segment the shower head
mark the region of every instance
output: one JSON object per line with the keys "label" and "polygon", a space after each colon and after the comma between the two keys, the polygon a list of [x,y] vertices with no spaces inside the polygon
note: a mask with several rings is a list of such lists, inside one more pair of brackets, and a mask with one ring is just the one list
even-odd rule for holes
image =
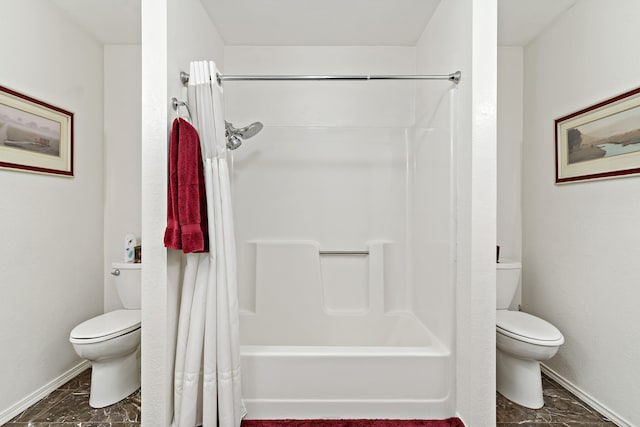
{"label": "shower head", "polygon": [[260,122],[255,122],[243,128],[237,130],[239,134],[242,139],[246,139],[250,138],[254,136],[262,130],[263,126],[264,125]]}
{"label": "shower head", "polygon": [[236,128],[230,123],[225,121],[225,135],[227,139],[227,147],[231,150],[235,150],[242,144],[242,140],[253,137],[263,128],[263,124],[259,122],[255,122],[245,127],[241,128]]}
{"label": "shower head", "polygon": [[243,139],[247,139],[257,134],[263,127],[262,122],[255,122],[245,127],[241,128],[234,128],[233,124],[225,121],[226,131],[228,135],[236,135]]}

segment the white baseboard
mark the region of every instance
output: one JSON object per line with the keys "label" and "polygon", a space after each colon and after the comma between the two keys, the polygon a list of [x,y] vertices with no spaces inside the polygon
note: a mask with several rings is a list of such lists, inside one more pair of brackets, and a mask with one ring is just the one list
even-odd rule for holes
{"label": "white baseboard", "polygon": [[47,396],[52,392],[87,369],[91,366],[89,361],[85,360],[43,386],[6,409],[0,411],[0,425],[2,425]]}
{"label": "white baseboard", "polygon": [[620,427],[635,427],[635,426],[590,395],[585,392],[575,385],[561,376],[556,372],[545,365],[541,363],[541,368],[542,372],[582,400],[598,412]]}

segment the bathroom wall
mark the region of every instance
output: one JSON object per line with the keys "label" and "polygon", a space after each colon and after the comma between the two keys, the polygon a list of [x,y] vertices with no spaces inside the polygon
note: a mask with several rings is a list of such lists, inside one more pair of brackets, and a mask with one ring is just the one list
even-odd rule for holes
{"label": "bathroom wall", "polygon": [[523,48],[519,46],[499,46],[498,51],[498,108],[497,167],[498,171],[497,196],[497,243],[501,248],[500,257],[518,260],[522,260],[521,189],[521,176],[523,121]]}
{"label": "bathroom wall", "polygon": [[[455,286],[456,303],[454,324],[456,329],[455,355],[456,409],[467,426],[487,426],[495,424],[495,267],[496,201],[496,2],[492,0],[443,0],[425,30],[418,44],[418,72],[447,73],[458,68],[462,73],[462,80],[454,95],[453,105],[455,176],[457,223],[456,281]],[[418,108],[441,99],[426,91],[419,95]]]}
{"label": "bathroom wall", "polygon": [[159,236],[163,236],[166,224],[167,154],[168,131],[175,114],[170,105],[170,97],[186,100],[186,91],[179,80],[179,71],[188,71],[189,60],[214,59],[219,68],[223,68],[223,43],[217,31],[209,19],[199,0],[142,0],[142,7],[142,218],[142,237],[144,248],[143,290],[142,377],[144,417],[142,423],[143,427],[151,427],[169,425],[172,413],[173,353],[175,349],[175,328],[178,297],[178,273],[180,258],[177,252],[166,250]]}
{"label": "bathroom wall", "polygon": [[141,169],[141,45],[104,45],[104,230],[104,312],[122,308],[115,286],[114,276],[110,274],[112,262],[123,262],[124,235],[128,233],[135,233],[140,244],[141,224]]}
{"label": "bathroom wall", "polygon": [[556,356],[545,364],[576,389],[618,418],[619,425],[640,425],[640,371],[637,364],[640,359],[640,320],[637,301],[640,297],[638,260],[640,236],[638,213],[640,209],[640,178],[634,177],[560,185],[554,185],[554,119],[639,86],[640,57],[637,53],[637,41],[640,37],[637,19],[640,14],[640,3],[634,0],[595,1],[585,0],[578,3],[524,49],[523,237],[523,309],[552,322],[564,334],[566,341]]}
{"label": "bathroom wall", "polygon": [[47,0],[1,0],[0,5],[4,17],[0,32],[0,39],[4,40],[0,84],[22,93],[74,112],[74,178],[0,170],[0,193],[4,197],[0,207],[0,233],[2,240],[0,247],[0,334],[3,344],[0,354],[0,423],[3,412],[80,363],[68,340],[69,331],[80,322],[103,312],[103,53],[102,46],[73,23]]}
{"label": "bathroom wall", "polygon": [[[498,60],[497,167],[497,243],[500,247],[500,259],[507,259],[522,260],[522,182],[521,178],[522,162],[523,116],[523,48],[519,46],[498,46]],[[519,287],[513,300],[510,309],[517,309],[521,302],[521,287]]]}

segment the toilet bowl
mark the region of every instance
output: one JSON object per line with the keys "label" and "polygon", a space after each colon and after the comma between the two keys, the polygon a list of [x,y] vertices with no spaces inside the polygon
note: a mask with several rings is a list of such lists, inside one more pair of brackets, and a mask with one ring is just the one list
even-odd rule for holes
{"label": "toilet bowl", "polygon": [[496,318],[496,388],[498,392],[508,399],[522,406],[534,409],[540,408],[544,405],[540,366],[540,362],[551,358],[558,352],[559,348],[564,342],[564,338],[560,331],[550,323],[533,315],[518,311],[509,311],[508,307],[513,299],[519,283],[521,263],[512,261],[502,261],[497,266],[496,301],[497,305]]}
{"label": "toilet bowl", "polygon": [[125,264],[113,263],[112,267],[118,293],[125,309],[112,311],[87,320],[76,326],[70,333],[69,340],[78,355],[92,363],[91,386],[89,404],[95,408],[105,407],[124,399],[140,387],[140,376],[139,353],[141,337],[140,284],[140,264]]}
{"label": "toilet bowl", "polygon": [[138,361],[138,352],[141,338],[140,317],[140,310],[116,310],[88,320],[75,327],[70,334],[70,340],[76,353],[81,357],[90,361],[92,365],[92,372],[90,398],[89,405],[97,409],[117,402],[130,395],[140,387],[140,373]]}
{"label": "toilet bowl", "polygon": [[508,399],[523,406],[534,409],[540,408],[544,405],[541,379],[540,362],[552,358],[564,342],[564,338],[558,329],[544,320],[526,313],[516,311],[498,310],[496,314],[496,387],[498,392]]}

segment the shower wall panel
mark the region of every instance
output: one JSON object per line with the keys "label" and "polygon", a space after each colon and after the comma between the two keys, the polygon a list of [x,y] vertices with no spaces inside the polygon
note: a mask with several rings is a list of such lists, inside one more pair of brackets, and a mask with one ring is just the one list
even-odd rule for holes
{"label": "shower wall panel", "polygon": [[434,91],[432,88],[418,87],[418,94],[423,96],[428,95],[436,101],[430,102],[432,109],[422,110],[414,127],[408,156],[410,165],[409,178],[409,220],[410,228],[409,239],[411,299],[413,313],[450,347],[452,343],[454,318],[454,291],[455,273],[453,269],[455,256],[455,212],[454,197],[455,191],[452,132],[452,120],[451,107],[455,100],[455,89]]}
{"label": "shower wall panel", "polygon": [[[265,129],[233,152],[232,185],[237,246],[244,393],[251,417],[276,418],[378,417],[383,418],[446,418],[454,413],[450,397],[453,383],[451,338],[439,335],[451,332],[453,301],[451,297],[451,138],[448,89],[439,82],[386,81],[356,82],[225,82],[226,119],[238,126],[262,120]],[[226,47],[225,72],[232,74],[416,74],[416,53],[414,47]],[[416,94],[426,87],[434,88],[438,98],[429,111],[420,104],[420,116],[416,116]],[[324,251],[354,251],[358,254],[323,254]]]}
{"label": "shower wall panel", "polygon": [[[414,93],[412,85],[395,82],[234,82],[225,82],[225,109],[227,120],[239,125],[258,120],[265,124],[264,130],[233,153],[233,185],[238,251],[239,288],[241,309],[249,313],[256,309],[256,283],[264,283],[263,271],[257,270],[255,242],[281,244],[285,248],[298,241],[313,241],[319,251],[365,251],[373,241],[386,241],[383,275],[384,311],[409,310],[406,271],[406,154],[407,128],[413,121]],[[376,74],[413,73],[415,69],[414,49],[406,47],[225,47],[225,72],[231,74]],[[364,313],[368,310],[370,289],[369,266],[366,256],[347,256],[340,259],[322,257],[316,253],[316,274],[300,280],[298,286],[311,292],[318,291],[317,307],[337,315]],[[281,297],[297,304],[283,289]],[[309,288],[316,282],[322,289]],[[281,285],[274,278],[273,288]],[[344,294],[337,295],[340,285]]]}
{"label": "shower wall panel", "polygon": [[[314,263],[326,267],[299,284],[304,287],[331,274],[336,279],[335,262],[343,262],[342,276],[350,275],[353,286],[367,282],[368,268],[362,255],[343,256],[339,259],[323,257],[321,262],[319,251],[368,251],[373,242],[385,242],[385,311],[407,310],[407,292],[405,272],[406,242],[404,219],[406,215],[405,130],[389,128],[317,128],[265,126],[262,133],[236,151],[233,162],[233,191],[236,228],[241,309],[251,311],[255,306],[255,283],[263,283],[264,278],[258,276],[254,244],[271,242],[285,247],[299,241],[313,241],[316,246]],[[324,289],[326,310],[366,311],[366,304],[358,302],[357,293],[367,293],[369,288],[351,289],[351,295],[341,301],[328,284]],[[281,297],[290,300],[290,294],[284,293]],[[280,286],[275,278],[274,286]]]}
{"label": "shower wall panel", "polygon": [[[374,284],[381,284],[380,313],[411,312],[430,329],[434,323],[438,335],[451,332],[450,317],[444,306],[452,308],[451,294],[450,225],[451,206],[450,191],[450,99],[441,82],[385,81],[342,82],[225,82],[225,116],[238,127],[257,120],[264,122],[264,130],[233,152],[232,179],[237,240],[240,307],[244,314],[262,316],[265,311],[290,312],[293,320],[319,309],[326,316],[366,316],[372,312],[375,295]],[[416,49],[407,47],[225,47],[225,73],[234,74],[416,74]],[[380,265],[373,264],[372,256],[320,256],[318,251],[367,251],[375,242],[385,242]],[[435,102],[418,102],[420,115],[416,115],[416,95],[435,94]],[[244,317],[244,324],[260,322]],[[270,303],[264,303],[267,287]],[[271,251],[282,255],[273,259]]]}

